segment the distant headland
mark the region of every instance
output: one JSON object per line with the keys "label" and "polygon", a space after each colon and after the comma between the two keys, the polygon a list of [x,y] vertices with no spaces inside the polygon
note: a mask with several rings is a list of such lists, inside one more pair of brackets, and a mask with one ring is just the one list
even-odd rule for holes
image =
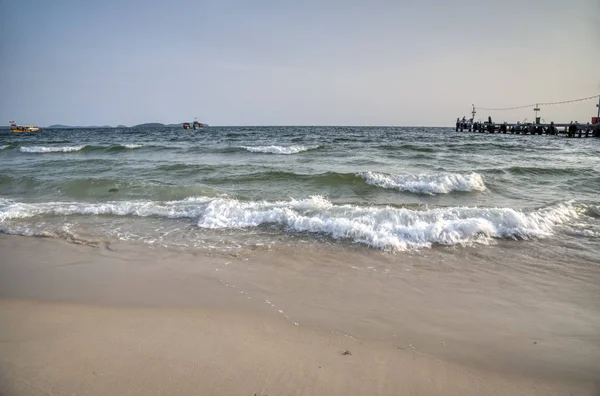
{"label": "distant headland", "polygon": [[[116,128],[120,129],[131,128],[183,128],[184,121],[179,123],[168,124],[158,123],[144,123],[131,126],[121,125],[116,126],[106,125],[88,125],[90,126],[73,125],[55,124],[47,126],[46,129],[101,129]],[[208,126],[208,124],[203,123],[203,125]]]}
{"label": "distant headland", "polygon": [[111,128],[113,127],[109,125],[95,126],[97,125],[83,126],[78,126],[72,125],[74,126],[68,125],[59,124],[56,124],[48,126],[47,125],[46,129],[80,129],[91,128],[89,129],[98,128]]}

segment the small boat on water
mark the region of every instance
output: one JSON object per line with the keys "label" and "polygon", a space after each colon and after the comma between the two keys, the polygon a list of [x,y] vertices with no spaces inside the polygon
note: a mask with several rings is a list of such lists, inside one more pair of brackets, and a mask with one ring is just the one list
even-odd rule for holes
{"label": "small boat on water", "polygon": [[35,126],[25,126],[17,125],[16,122],[11,120],[10,123],[11,131],[15,133],[22,133],[37,132],[41,132],[42,128]]}
{"label": "small boat on water", "polygon": [[199,129],[203,129],[205,125],[197,121],[197,119],[195,119],[192,124],[185,122],[187,123],[183,123],[183,129],[187,130],[192,129],[196,130]]}

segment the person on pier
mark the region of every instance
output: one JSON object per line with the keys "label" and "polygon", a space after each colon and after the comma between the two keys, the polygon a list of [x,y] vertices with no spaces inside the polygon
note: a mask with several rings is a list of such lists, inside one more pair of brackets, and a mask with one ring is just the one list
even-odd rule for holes
{"label": "person on pier", "polygon": [[585,136],[587,138],[589,137],[590,129],[590,124],[589,121],[586,125]]}
{"label": "person on pier", "polygon": [[569,138],[574,137],[575,131],[573,121],[571,121],[568,127],[568,133],[567,135]]}

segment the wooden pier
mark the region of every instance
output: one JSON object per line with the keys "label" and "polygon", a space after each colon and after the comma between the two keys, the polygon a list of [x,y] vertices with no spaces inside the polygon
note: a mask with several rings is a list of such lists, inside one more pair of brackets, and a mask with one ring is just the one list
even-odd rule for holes
{"label": "wooden pier", "polygon": [[579,138],[584,137],[600,137],[600,125],[596,124],[584,124],[576,123],[562,124],[522,123],[510,123],[506,122],[502,123],[474,122],[466,121],[457,123],[456,131],[465,131],[479,133],[494,133],[532,135],[563,135],[567,137]]}
{"label": "wooden pier", "polygon": [[[485,121],[477,121],[475,117],[478,109],[472,104],[472,118],[468,120],[464,116],[462,119],[458,118],[456,122],[456,131],[465,131],[479,133],[492,133],[532,135],[563,135],[570,138],[595,137],[600,137],[600,95],[594,95],[594,96],[567,101],[547,103],[539,103],[522,106],[507,108],[479,108],[479,110],[488,111],[506,111],[523,109],[532,107],[535,112],[535,122],[520,122],[512,123],[508,122],[494,123],[490,117]],[[598,98],[597,111],[597,117],[591,117],[591,122],[581,123],[577,122],[563,123],[542,123],[539,114],[541,105],[558,105],[562,104],[586,101]]]}

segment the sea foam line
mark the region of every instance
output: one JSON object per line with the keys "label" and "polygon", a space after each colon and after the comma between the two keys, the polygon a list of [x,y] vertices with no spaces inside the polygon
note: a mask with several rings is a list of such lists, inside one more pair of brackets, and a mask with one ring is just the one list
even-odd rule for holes
{"label": "sea foam line", "polygon": [[320,146],[316,145],[310,146],[299,145],[285,146],[281,146],[271,145],[269,146],[239,146],[249,151],[255,153],[285,154],[286,155],[295,154],[306,151],[319,148]]}
{"label": "sea foam line", "polygon": [[143,147],[145,145],[139,144],[123,144],[122,146],[129,149],[135,149]]}
{"label": "sea foam line", "polygon": [[463,191],[467,192],[474,191],[485,191],[486,187],[482,176],[478,173],[474,172],[467,174],[449,173],[445,173],[430,175],[397,175],[370,171],[356,174],[364,179],[366,183],[378,187],[423,194],[445,194],[454,191]]}
{"label": "sea foam line", "polygon": [[58,147],[44,146],[40,146],[20,147],[20,151],[24,153],[54,153],[63,152],[61,153],[75,152],[79,151],[85,148],[88,145],[81,145],[79,146],[66,146]]}
{"label": "sea foam line", "polygon": [[581,208],[570,203],[560,204],[527,212],[510,208],[453,207],[418,210],[385,206],[336,205],[319,195],[307,199],[271,202],[263,201],[240,201],[228,198],[212,198],[204,197],[165,202],[142,201],[122,202],[117,201],[102,203],[60,202],[27,204],[0,199],[0,225],[9,221],[43,215],[114,215],[155,216],[171,218],[191,218],[196,220],[198,227],[208,229],[246,229],[268,224],[279,225],[289,232],[303,232],[325,234],[335,239],[344,239],[385,250],[402,250],[429,247],[434,244],[449,245],[465,245],[475,243],[488,243],[495,238],[543,238],[554,234],[556,227],[580,217]]}

